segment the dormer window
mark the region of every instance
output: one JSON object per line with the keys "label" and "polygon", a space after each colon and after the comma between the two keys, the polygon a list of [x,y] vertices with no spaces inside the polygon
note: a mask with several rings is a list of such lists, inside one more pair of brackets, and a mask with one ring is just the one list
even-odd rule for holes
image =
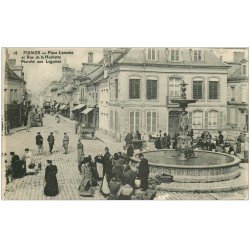
{"label": "dormer window", "polygon": [[201,54],[201,50],[194,50],[194,61],[201,61],[202,59]]}
{"label": "dormer window", "polygon": [[152,60],[153,61],[157,60],[157,49],[153,48],[148,48],[147,51],[147,56],[148,60]]}
{"label": "dormer window", "polygon": [[179,61],[180,60],[180,56],[179,49],[171,49],[171,61]]}

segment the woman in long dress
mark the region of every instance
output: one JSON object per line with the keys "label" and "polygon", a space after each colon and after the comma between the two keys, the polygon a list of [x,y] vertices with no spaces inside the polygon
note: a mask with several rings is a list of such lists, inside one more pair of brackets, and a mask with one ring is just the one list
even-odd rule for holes
{"label": "woman in long dress", "polygon": [[33,155],[29,149],[27,147],[25,150],[24,160],[25,159],[26,170],[26,174],[35,174],[35,164],[33,164]]}
{"label": "woman in long dress", "polygon": [[47,160],[48,165],[46,166],[45,173],[45,180],[46,184],[44,190],[44,194],[47,196],[54,196],[58,195],[59,191],[58,187],[58,183],[56,175],[58,171],[57,168],[57,166],[53,165],[51,160]]}
{"label": "woman in long dress", "polygon": [[103,158],[102,153],[100,153],[95,157],[95,161],[98,174],[99,178],[99,180],[102,180],[104,175],[103,174]]}
{"label": "woman in long dress", "polygon": [[18,155],[15,155],[12,159],[12,177],[15,179],[24,177],[23,176],[22,161],[21,163],[20,159]]}

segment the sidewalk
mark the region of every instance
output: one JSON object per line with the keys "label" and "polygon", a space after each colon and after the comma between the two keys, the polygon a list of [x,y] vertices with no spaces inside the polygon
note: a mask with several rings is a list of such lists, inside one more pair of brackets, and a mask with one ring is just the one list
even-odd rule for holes
{"label": "sidewalk", "polygon": [[24,130],[26,130],[27,126],[21,126],[23,127],[19,127],[11,129],[10,130],[10,134],[11,134]]}

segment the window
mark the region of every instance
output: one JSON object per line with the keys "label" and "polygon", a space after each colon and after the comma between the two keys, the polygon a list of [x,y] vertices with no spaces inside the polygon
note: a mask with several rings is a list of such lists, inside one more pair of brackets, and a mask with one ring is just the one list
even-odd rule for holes
{"label": "window", "polygon": [[81,89],[81,99],[85,98],[84,97],[84,89]]}
{"label": "window", "polygon": [[10,89],[10,102],[13,102],[14,100],[14,90],[12,89]]}
{"label": "window", "polygon": [[114,128],[113,119],[113,110],[110,110],[110,129],[113,129]]}
{"label": "window", "polygon": [[140,99],[140,79],[130,79],[129,82],[129,99]]}
{"label": "window", "polygon": [[202,129],[203,127],[203,112],[201,111],[195,111],[193,112],[192,123],[192,128],[195,129]]}
{"label": "window", "polygon": [[117,131],[118,131],[118,126],[119,128],[118,123],[118,111],[115,111],[115,125],[114,123],[115,127],[114,129]]}
{"label": "window", "polygon": [[193,80],[193,99],[198,99],[196,100],[203,99],[203,80]]}
{"label": "window", "polygon": [[210,79],[209,84],[209,99],[212,100],[218,100],[219,98],[219,84],[218,80],[214,81],[215,80],[211,81]]}
{"label": "window", "polygon": [[130,114],[129,118],[130,116],[129,124],[130,122],[130,132],[134,132],[138,130],[139,132],[140,128],[139,130],[140,126],[140,123],[139,118],[140,120],[140,115],[139,111],[131,111]]}
{"label": "window", "polygon": [[154,48],[148,48],[148,60],[153,60],[153,61],[157,59],[157,50]]}
{"label": "window", "polygon": [[7,89],[4,89],[4,102],[6,105],[7,101]]}
{"label": "window", "polygon": [[235,118],[237,117],[235,116],[236,114],[234,106],[233,108],[231,108],[229,109],[230,113],[229,115],[230,119],[230,123],[235,124],[236,124],[235,120],[236,122]]}
{"label": "window", "polygon": [[176,50],[172,49],[171,52],[171,61],[179,61],[179,51],[177,48]]}
{"label": "window", "polygon": [[218,125],[218,112],[216,111],[209,111],[208,116],[208,124],[210,129],[217,129]]}
{"label": "window", "polygon": [[246,75],[246,65],[242,65],[242,71],[243,75]]}
{"label": "window", "polygon": [[231,86],[231,101],[235,101],[236,95],[236,90],[235,86]]}
{"label": "window", "polygon": [[119,89],[119,85],[118,78],[116,78],[115,81],[115,99],[118,99]]}
{"label": "window", "polygon": [[194,61],[201,61],[201,50],[194,50]]}
{"label": "window", "polygon": [[247,103],[248,97],[248,92],[247,87],[245,84],[241,86],[241,91],[242,95],[241,98],[241,102],[246,103]]}
{"label": "window", "polygon": [[157,117],[156,112],[152,111],[148,111],[147,114],[147,132],[153,132],[153,133],[157,131]]}
{"label": "window", "polygon": [[157,80],[155,79],[147,79],[146,83],[147,93],[146,91],[147,95],[147,100],[156,100],[157,98]]}
{"label": "window", "polygon": [[18,101],[17,90],[16,88],[14,91],[14,100],[17,101]]}
{"label": "window", "polygon": [[180,88],[181,78],[173,77],[169,79],[169,96],[172,97],[179,97],[180,95]]}

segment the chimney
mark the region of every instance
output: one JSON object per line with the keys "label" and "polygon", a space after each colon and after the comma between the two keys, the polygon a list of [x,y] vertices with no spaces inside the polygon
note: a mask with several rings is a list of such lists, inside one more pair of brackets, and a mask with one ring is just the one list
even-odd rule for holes
{"label": "chimney", "polygon": [[88,64],[93,64],[93,52],[88,52]]}

